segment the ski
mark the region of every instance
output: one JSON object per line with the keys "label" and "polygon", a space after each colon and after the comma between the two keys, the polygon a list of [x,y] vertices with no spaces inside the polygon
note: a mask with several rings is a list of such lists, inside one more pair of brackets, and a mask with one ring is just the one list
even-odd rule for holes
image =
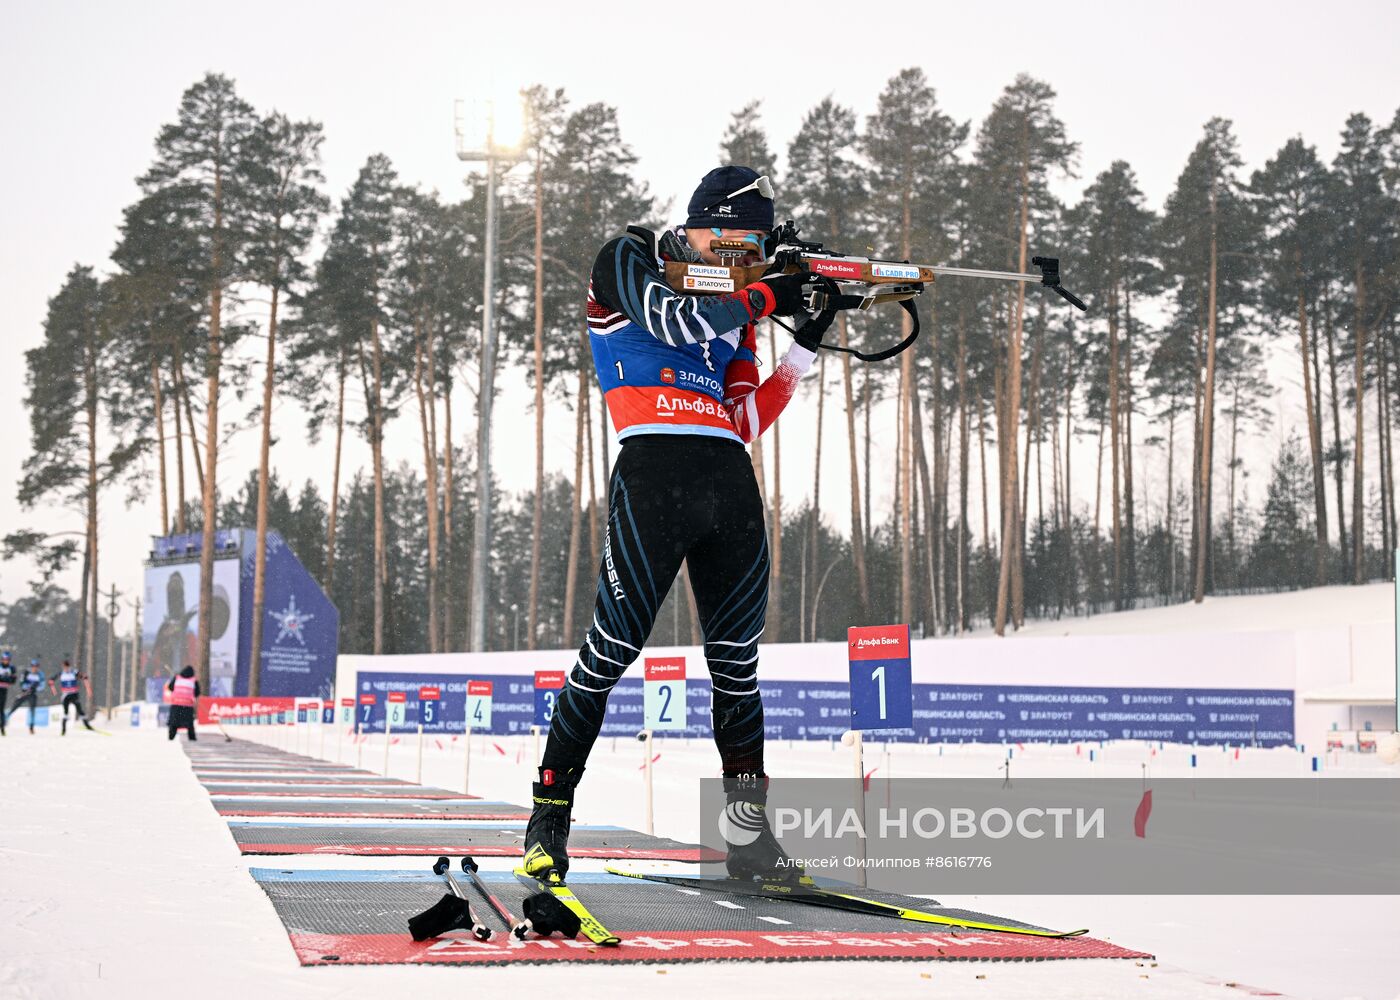
{"label": "ski", "polygon": [[1088,930],[1059,931],[1022,925],[1001,924],[953,914],[964,912],[955,910],[931,911],[905,907],[845,892],[802,883],[764,882],[722,878],[712,878],[639,873],[610,864],[605,869],[615,875],[697,889],[772,899],[780,899],[863,914],[887,916],[910,921],[967,929],[1061,939],[1082,936]]}
{"label": "ski", "polygon": [[540,896],[527,898],[524,905],[525,920],[512,930],[517,938],[523,938],[524,932],[531,929],[545,936],[558,929],[568,937],[580,931],[592,942],[606,946],[617,946],[622,939],[610,931],[583,905],[564,881],[547,881],[531,875],[522,868],[516,868],[512,874],[525,886],[535,888],[548,900],[553,900],[556,905],[549,907],[531,906]]}

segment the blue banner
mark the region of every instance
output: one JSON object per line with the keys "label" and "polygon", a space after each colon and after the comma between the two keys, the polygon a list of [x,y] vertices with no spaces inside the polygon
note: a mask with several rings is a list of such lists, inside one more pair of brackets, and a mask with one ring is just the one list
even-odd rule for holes
{"label": "blue banner", "polygon": [[[881,736],[896,741],[968,743],[1068,743],[1103,740],[1136,739],[1183,743],[1275,746],[1295,744],[1293,690],[1269,689],[1056,687],[1028,685],[939,685],[913,684],[913,729]],[[761,681],[766,737],[773,739],[823,739],[839,737],[851,727],[848,684],[838,681]],[[421,718],[417,696],[419,685],[438,685],[443,692],[433,724],[424,726],[427,732],[462,733],[468,676],[457,674],[416,674],[360,672],[356,692],[379,695],[370,711],[368,730],[382,724],[386,692],[403,690],[407,695],[407,724],[415,727]],[[535,715],[535,690],[532,676],[475,674],[471,678],[495,682],[491,733],[528,733]],[[633,738],[644,726],[644,683],[639,669],[636,677],[623,678],[610,695],[601,735]],[[690,678],[684,729],[656,736],[708,737],[710,733],[710,685],[706,678]]]}
{"label": "blue banner", "polygon": [[[278,533],[270,530],[266,537],[265,599],[260,666],[260,695],[328,698],[333,688],[338,648],[339,614],[335,606]],[[241,548],[237,691],[246,693],[251,655],[253,596],[256,543],[255,532],[241,529]]]}

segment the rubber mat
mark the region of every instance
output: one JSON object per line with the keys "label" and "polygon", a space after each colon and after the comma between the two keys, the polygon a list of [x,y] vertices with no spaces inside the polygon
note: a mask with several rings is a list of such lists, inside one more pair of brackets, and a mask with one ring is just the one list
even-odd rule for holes
{"label": "rubber mat", "polygon": [[[335,824],[243,822],[229,820],[230,831],[243,854],[323,854],[389,856],[425,856],[471,854],[486,857],[522,857],[526,823],[522,821],[488,821],[458,820],[447,822],[417,820]],[[649,835],[619,827],[574,825],[569,838],[570,857],[641,860],[720,861],[723,856],[707,848]]]}
{"label": "rubber mat", "polygon": [[383,786],[398,787],[422,787],[404,780],[364,774],[349,774],[345,775],[275,775],[235,776],[231,775],[197,776],[206,787],[235,785],[262,786],[273,788],[281,786],[296,788],[303,786],[322,784],[348,788],[371,788]]}
{"label": "rubber mat", "polygon": [[398,779],[387,779],[369,772],[345,771],[317,771],[288,770],[278,771],[250,770],[225,771],[196,769],[194,773],[197,779],[204,783],[216,781],[244,783],[283,782],[301,783],[310,782],[340,782],[356,780],[372,782],[376,784],[390,782],[405,783]]}
{"label": "rubber mat", "polygon": [[347,765],[323,766],[319,767],[305,764],[283,763],[231,764],[225,763],[213,764],[193,762],[193,769],[198,774],[266,774],[270,775],[283,774],[322,774],[326,775],[355,774],[369,774],[373,773]]}
{"label": "rubber mat", "polygon": [[361,786],[320,783],[295,786],[276,786],[214,783],[204,785],[211,795],[222,797],[251,796],[256,797],[383,799],[459,800],[470,801],[478,797],[441,789],[408,784],[401,785]]}
{"label": "rubber mat", "polygon": [[311,798],[257,798],[245,796],[226,797],[216,796],[213,802],[219,815],[252,817],[457,820],[461,819],[526,821],[529,815],[528,808],[510,803],[475,800],[410,800]]}
{"label": "rubber mat", "polygon": [[[618,947],[599,947],[583,939],[537,938],[517,941],[506,933],[507,923],[463,874],[457,876],[476,917],[494,930],[492,940],[481,943],[464,930],[416,944],[407,933],[406,919],[434,903],[446,889],[445,881],[428,871],[291,871],[254,867],[250,872],[270,898],[302,965],[387,964],[500,964],[575,961],[626,963],[885,959],[894,960],[989,960],[1014,961],[1089,958],[1145,959],[1153,956],[1089,937],[1062,939],[990,932],[936,931],[893,918],[849,913],[779,900],[757,899],[634,881],[604,874],[579,873],[570,881],[577,894],[607,927],[624,939]],[[507,872],[481,872],[494,898],[513,922],[528,891]],[[957,918],[1017,925],[1008,918],[948,908],[933,909]],[[873,897],[930,910],[927,901],[871,892]]]}

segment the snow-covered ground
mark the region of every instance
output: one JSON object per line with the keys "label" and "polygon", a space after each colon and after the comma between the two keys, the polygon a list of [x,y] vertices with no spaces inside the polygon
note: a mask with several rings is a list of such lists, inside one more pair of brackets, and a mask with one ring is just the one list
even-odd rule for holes
{"label": "snow-covered ground", "polygon": [[1022,629],[1007,636],[1100,635],[1143,633],[1178,634],[1188,631],[1304,630],[1332,626],[1386,622],[1393,623],[1396,608],[1393,584],[1376,582],[1361,586],[1330,586],[1287,592],[1205,598],[1200,604],[1185,602],[1158,607],[1051,620],[1032,620]]}
{"label": "snow-covered ground", "polygon": [[[1400,897],[971,897],[945,900],[1054,925],[1089,925],[1096,936],[1157,954],[1159,963],[1089,961],[1010,965],[913,962],[482,968],[366,967],[300,968],[271,905],[246,870],[268,860],[241,857],[181,750],[152,729],[134,731],[114,723],[111,736],[12,733],[0,746],[0,996],[22,998],[174,996],[227,997],[461,997],[464,991],[530,991],[573,997],[662,990],[676,997],[738,991],[746,995],[861,996],[1206,998],[1241,996],[1243,984],[1296,997],[1388,999],[1400,996],[1400,973],[1394,959],[1394,928],[1400,925]],[[604,739],[591,763],[576,810],[579,821],[644,825],[640,745]],[[659,742],[655,813],[657,834],[693,838],[696,823],[694,779],[716,773],[715,751],[700,743]],[[1018,774],[1140,774],[1144,759],[1161,778],[1182,772],[1186,751],[1111,744],[1092,765],[1070,748],[1027,748],[1016,755]],[[867,763],[881,775],[995,775],[1004,754],[993,748],[893,747],[867,744]],[[533,747],[531,737],[475,739],[471,792],[492,799],[525,800]],[[770,771],[787,776],[849,774],[849,750],[821,745],[776,743],[769,748]],[[1295,750],[1203,755],[1199,775],[1300,774],[1307,764]],[[461,788],[462,742],[428,739],[424,756],[424,782]],[[278,867],[417,868],[425,859],[322,857],[277,858]],[[321,743],[315,727],[275,731],[246,726],[237,733],[316,755]],[[390,774],[412,780],[417,774],[417,746],[412,737],[392,749]],[[1328,766],[1333,772],[1378,773],[1376,759],[1342,756]],[[365,767],[381,769],[384,747],[371,739],[362,752]],[[335,760],[338,741],[332,733],[325,754]],[[357,753],[347,741],[342,757],[352,763]]]}

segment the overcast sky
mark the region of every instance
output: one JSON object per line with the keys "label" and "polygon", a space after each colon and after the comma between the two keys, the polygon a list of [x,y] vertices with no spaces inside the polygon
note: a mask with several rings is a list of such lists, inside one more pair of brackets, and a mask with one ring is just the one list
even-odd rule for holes
{"label": "overcast sky", "polygon": [[[1119,157],[1131,162],[1151,203],[1159,208],[1207,118],[1233,118],[1248,170],[1259,166],[1291,136],[1301,134],[1330,160],[1346,115],[1357,110],[1387,122],[1400,104],[1400,5],[1392,2],[1081,4],[678,4],[258,2],[231,7],[183,2],[9,4],[0,41],[0,91],[5,152],[0,158],[3,242],[0,276],[0,427],[0,524],[62,530],[77,522],[57,512],[21,512],[13,497],[27,448],[23,351],[39,342],[46,303],[75,261],[106,269],[123,208],[139,195],[133,180],[150,164],[156,131],[174,118],[181,92],[208,70],[228,74],[255,107],[324,122],[327,190],[338,201],[370,153],[389,154],[403,178],[457,197],[464,170],[453,154],[453,99],[501,95],[534,81],[564,88],[576,103],[603,101],[618,108],[622,131],[654,193],[682,204],[697,179],[715,163],[717,142],[731,112],[756,97],[776,150],[784,151],[807,109],[828,94],[866,115],[891,74],[912,64],[924,68],[946,113],[977,124],[1018,71],[1044,79],[1058,91],[1057,111],[1081,149],[1077,179],[1060,187],[1067,195]],[[158,519],[153,505],[127,511],[112,493],[103,517],[104,575],[131,595],[139,588],[140,563]],[[280,442],[273,459],[288,479],[329,478],[329,447],[313,449],[298,440],[302,418],[287,406],[278,410]],[[503,430],[497,460],[508,487],[523,488],[532,476],[532,436],[527,427]],[[223,485],[237,485],[256,462],[256,434],[237,438],[220,463]],[[566,411],[550,426],[547,453],[552,467],[572,466],[572,418]],[[29,566],[9,564],[0,571],[0,600],[12,601],[26,591]],[[785,495],[799,498],[810,473],[793,457],[784,461]],[[404,420],[392,444],[399,455],[413,459],[412,422]],[[825,494],[824,508],[844,511],[845,494]],[[811,444],[794,425],[789,456]],[[363,448],[347,453],[350,469],[363,460]],[[455,426],[471,427],[465,410]]]}

